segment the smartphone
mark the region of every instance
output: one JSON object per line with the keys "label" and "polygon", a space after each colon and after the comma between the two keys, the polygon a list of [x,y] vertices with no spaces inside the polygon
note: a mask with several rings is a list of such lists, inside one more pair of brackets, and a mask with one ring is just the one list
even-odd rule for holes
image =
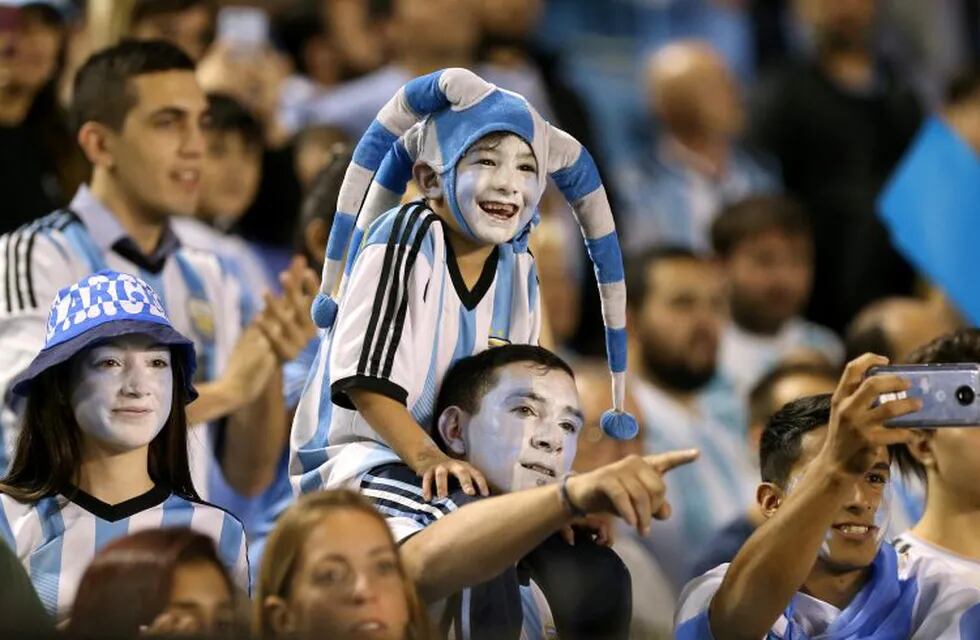
{"label": "smartphone", "polygon": [[905,392],[882,394],[876,404],[910,397],[921,399],[924,406],[919,411],[888,420],[885,424],[890,427],[944,427],[980,426],[980,364],[972,363],[948,364],[895,365],[871,368],[867,375],[890,374],[905,378],[910,382],[910,388]]}
{"label": "smartphone", "polygon": [[260,8],[241,6],[228,6],[221,9],[217,18],[217,28],[216,35],[218,40],[231,44],[235,49],[243,51],[257,51],[266,46],[269,38],[269,19],[267,13]]}

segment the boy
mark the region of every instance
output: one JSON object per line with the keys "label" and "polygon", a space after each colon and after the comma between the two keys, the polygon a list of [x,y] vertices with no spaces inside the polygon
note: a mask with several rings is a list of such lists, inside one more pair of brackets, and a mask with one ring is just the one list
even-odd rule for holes
{"label": "boy", "polygon": [[[574,207],[599,278],[617,411],[607,413],[602,422],[607,432],[631,438],[637,430],[635,419],[621,411],[625,370],[625,291],[620,253],[611,214],[594,163],[577,142],[544,122],[520,96],[499,90],[466,70],[452,69],[417,78],[401,89],[384,108],[357,147],[342,190],[328,243],[321,294],[313,308],[320,327],[336,326],[323,342],[294,422],[290,471],[298,490],[308,492],[325,486],[356,485],[365,472],[384,464],[403,462],[419,475],[425,500],[448,495],[448,476],[454,476],[467,495],[490,493],[483,474],[465,461],[451,459],[439,449],[420,424],[428,424],[441,380],[452,362],[498,343],[537,344],[540,328],[537,275],[526,241],[549,172]],[[412,175],[425,199],[377,215],[396,202]],[[329,298],[343,270],[346,251],[346,274],[339,305]],[[433,114],[413,127],[418,114]]]}

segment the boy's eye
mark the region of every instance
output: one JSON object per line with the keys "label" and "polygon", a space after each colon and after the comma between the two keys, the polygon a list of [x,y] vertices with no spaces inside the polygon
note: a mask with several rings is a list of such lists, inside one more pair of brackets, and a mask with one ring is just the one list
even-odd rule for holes
{"label": "boy's eye", "polygon": [[514,408],[513,411],[516,414],[522,417],[531,417],[536,415],[533,409],[527,406],[522,405]]}
{"label": "boy's eye", "polygon": [[535,165],[524,163],[519,166],[519,170],[527,172],[536,173],[537,169]]}
{"label": "boy's eye", "polygon": [[568,433],[573,434],[576,432],[576,424],[569,422],[562,422],[560,425],[561,428]]}
{"label": "boy's eye", "polygon": [[477,160],[477,163],[484,166],[495,166],[496,163],[492,160],[488,158],[481,158]]}

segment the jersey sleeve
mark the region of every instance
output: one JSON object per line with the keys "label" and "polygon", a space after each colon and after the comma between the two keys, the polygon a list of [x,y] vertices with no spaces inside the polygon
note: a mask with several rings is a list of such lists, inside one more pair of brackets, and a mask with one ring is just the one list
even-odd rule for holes
{"label": "jersey sleeve", "polygon": [[713,640],[708,617],[709,607],[714,596],[721,585],[729,564],[724,564],[691,581],[686,585],[679,598],[674,618],[674,639],[679,640]]}
{"label": "jersey sleeve", "polygon": [[25,370],[44,345],[47,319],[51,305],[60,289],[81,277],[63,247],[46,230],[27,228],[0,237],[0,278],[3,294],[0,298],[0,387],[3,403],[0,412],[0,439],[5,446],[0,448],[0,471],[5,471],[8,460],[7,452],[12,452],[16,442],[16,426],[23,408],[23,399],[11,395],[12,380]]}
{"label": "jersey sleeve", "polygon": [[431,239],[425,237],[428,227],[427,220],[402,237],[406,241],[371,244],[363,248],[356,259],[339,311],[333,334],[330,361],[330,390],[333,403],[347,409],[354,409],[347,393],[353,389],[362,389],[381,394],[406,405],[412,385],[425,378],[432,344],[426,353],[415,353],[415,334],[423,317],[431,266],[425,256],[425,246],[431,246]]}

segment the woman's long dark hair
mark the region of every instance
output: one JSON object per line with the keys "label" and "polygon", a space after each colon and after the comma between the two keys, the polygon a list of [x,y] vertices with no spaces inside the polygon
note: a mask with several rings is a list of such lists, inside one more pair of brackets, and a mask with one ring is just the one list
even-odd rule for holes
{"label": "woman's long dark hair", "polygon": [[71,619],[66,635],[72,640],[119,639],[138,638],[141,626],[149,626],[169,606],[175,571],[180,565],[204,561],[216,567],[224,578],[230,594],[235,593],[232,583],[217,555],[213,541],[208,537],[189,529],[172,528],[144,530],[113,541],[97,554],[82,577],[72,611]]}
{"label": "woman's long dark hair", "polygon": [[[60,493],[70,495],[78,484],[81,455],[81,432],[69,401],[69,374],[71,363],[70,359],[44,372],[31,385],[14,458],[5,477],[0,482],[0,491],[21,502],[31,502]],[[160,432],[149,444],[148,471],[153,482],[166,486],[175,493],[189,500],[200,500],[192,482],[187,455],[187,431],[186,408],[188,397],[185,383],[187,374],[182,359],[172,352],[173,391],[171,412]]]}

